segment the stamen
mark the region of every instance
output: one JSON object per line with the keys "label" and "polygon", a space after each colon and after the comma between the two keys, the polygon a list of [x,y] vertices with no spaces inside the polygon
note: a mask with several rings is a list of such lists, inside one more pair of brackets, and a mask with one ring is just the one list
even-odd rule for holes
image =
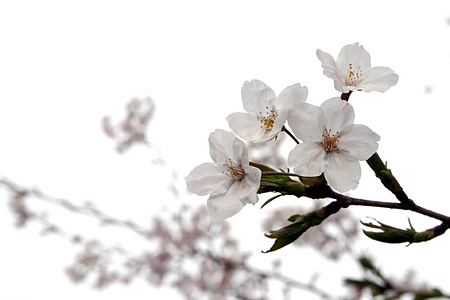
{"label": "stamen", "polygon": [[322,142],[319,144],[324,147],[325,151],[328,153],[334,151],[339,151],[338,145],[340,136],[338,131],[335,134],[331,135],[330,129],[325,129],[325,131],[323,135],[322,136]]}
{"label": "stamen", "polygon": [[269,107],[266,107],[266,112],[264,115],[261,111],[257,117],[258,121],[259,119],[261,123],[261,128],[266,128],[266,130],[268,130],[272,129],[273,126],[276,118],[277,116],[274,110],[273,109],[269,110]]}
{"label": "stamen", "polygon": [[243,178],[245,174],[244,170],[242,166],[237,164],[230,159],[223,164],[223,166],[227,168],[226,171],[222,172],[222,173],[227,175],[233,179],[239,179]]}
{"label": "stamen", "polygon": [[347,80],[345,80],[345,84],[348,86],[357,86],[360,82],[362,78],[363,74],[363,72],[359,66],[357,69],[358,70],[353,70],[353,65],[351,64],[349,64],[349,75]]}

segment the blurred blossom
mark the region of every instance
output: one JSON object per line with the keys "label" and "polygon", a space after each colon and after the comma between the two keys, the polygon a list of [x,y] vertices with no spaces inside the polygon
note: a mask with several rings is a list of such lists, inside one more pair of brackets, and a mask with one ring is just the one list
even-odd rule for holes
{"label": "blurred blossom", "polygon": [[281,149],[284,144],[286,140],[287,135],[278,135],[276,143],[260,142],[250,142],[252,141],[246,143],[249,154],[249,157],[252,162],[269,166],[275,166],[279,169],[287,169],[287,162],[285,157],[280,153]]}
{"label": "blurred blossom", "polygon": [[153,115],[155,107],[154,103],[150,97],[144,98],[133,98],[127,105],[127,115],[125,119],[115,124],[114,124],[109,116],[105,116],[102,120],[102,126],[105,134],[116,141],[116,148],[119,153],[123,153],[136,143],[141,142],[148,144],[146,137],[147,127]]}
{"label": "blurred blossom", "polygon": [[128,112],[128,117],[127,119],[131,120],[135,120],[138,124],[146,126],[153,115],[155,106],[151,98],[147,97],[142,99],[136,98],[131,99],[127,106]]}
{"label": "blurred blossom", "polygon": [[28,195],[28,191],[25,190],[21,191],[15,190],[11,190],[11,194],[10,198],[9,207],[16,217],[16,226],[21,227],[25,226],[29,220],[36,218],[36,214],[30,210],[26,204],[25,200]]}

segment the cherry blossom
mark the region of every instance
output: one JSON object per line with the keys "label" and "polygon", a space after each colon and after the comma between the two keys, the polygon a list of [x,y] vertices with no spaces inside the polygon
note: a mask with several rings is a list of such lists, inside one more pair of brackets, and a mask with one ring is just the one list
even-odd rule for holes
{"label": "cherry blossom", "polygon": [[218,129],[209,135],[210,155],[214,162],[203,163],[192,170],[190,174],[185,178],[189,190],[194,193],[201,196],[210,194],[210,196],[207,202],[207,206],[210,217],[214,220],[218,221],[222,221],[236,214],[248,203],[255,204],[258,200],[257,192],[260,185],[261,171],[257,168],[249,165],[249,160],[245,144],[232,133],[227,131]]}
{"label": "cherry blossom", "polygon": [[380,137],[365,125],[353,124],[354,118],[354,110],[348,102],[336,97],[326,101],[319,107],[305,103],[293,107],[288,116],[288,123],[297,138],[301,139],[303,143],[297,145],[290,153],[288,159],[288,164],[294,168],[294,172],[302,176],[309,177],[319,176],[323,173],[329,185],[334,189],[340,192],[344,192],[357,187],[361,174],[360,161],[366,160],[376,152]]}
{"label": "cherry blossom", "polygon": [[295,104],[305,102],[308,94],[308,89],[302,86],[298,83],[285,88],[277,97],[272,89],[261,81],[257,80],[245,81],[241,91],[244,110],[248,113],[243,113],[239,112],[230,114],[226,119],[229,123],[230,128],[240,137],[249,141],[261,141],[274,138],[282,129],[287,119],[288,110]]}
{"label": "cherry blossom", "polygon": [[350,44],[343,47],[338,56],[336,62],[330,54],[318,49],[316,53],[318,58],[322,63],[323,70],[324,75],[334,80],[334,85],[335,89],[343,93],[347,93],[351,91],[360,90],[367,92],[375,91],[384,92],[394,85],[398,82],[398,75],[393,72],[389,67],[371,67],[371,58],[369,53],[358,42],[352,45]]}

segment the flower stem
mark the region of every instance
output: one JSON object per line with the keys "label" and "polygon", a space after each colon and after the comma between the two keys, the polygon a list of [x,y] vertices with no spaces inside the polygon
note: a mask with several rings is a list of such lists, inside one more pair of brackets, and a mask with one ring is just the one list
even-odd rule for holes
{"label": "flower stem", "polygon": [[278,172],[262,172],[261,175],[264,176],[293,176],[301,178],[301,176],[297,174],[292,173]]}
{"label": "flower stem", "polygon": [[299,142],[293,134],[284,126],[283,126],[281,130],[282,131],[283,131],[287,134],[298,144],[299,144]]}
{"label": "flower stem", "polygon": [[350,91],[346,93],[342,93],[341,96],[341,100],[343,100],[348,101],[350,96],[352,92],[353,91]]}

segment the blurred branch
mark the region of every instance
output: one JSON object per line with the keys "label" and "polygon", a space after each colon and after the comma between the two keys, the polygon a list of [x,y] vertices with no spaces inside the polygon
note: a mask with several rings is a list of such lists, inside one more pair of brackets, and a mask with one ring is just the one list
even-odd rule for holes
{"label": "blurred branch", "polygon": [[[295,280],[278,272],[270,271],[263,271],[242,263],[235,263],[231,261],[226,263],[228,268],[234,268],[238,269],[240,268],[246,271],[262,278],[270,279],[274,279],[283,283],[293,288],[296,288],[308,291],[324,299],[334,299],[330,294],[318,288],[311,284],[306,284]],[[224,263],[223,258],[217,256],[212,253],[207,251],[195,250],[197,255],[198,254],[209,257],[217,263],[222,264]]]}
{"label": "blurred branch", "polygon": [[[35,198],[48,203],[62,207],[71,212],[88,216],[97,218],[102,224],[112,225],[128,229],[145,236],[146,232],[146,229],[130,221],[119,220],[111,216],[96,208],[92,205],[78,206],[65,199],[51,196],[42,192],[35,188],[27,189],[7,179],[0,179],[0,185],[5,187],[9,190],[20,196],[35,197]],[[20,218],[18,219],[22,219],[21,224],[27,222],[23,219],[31,219],[34,215],[27,210],[29,209],[23,209],[23,213],[16,211]],[[21,206],[23,206],[22,202]]]}
{"label": "blurred branch", "polygon": [[450,299],[450,296],[444,294],[438,289],[434,288],[430,288],[424,284],[420,285],[413,282],[412,278],[408,278],[403,281],[395,280],[387,278],[381,271],[380,269],[376,267],[371,259],[365,256],[362,256],[358,259],[358,263],[363,270],[364,271],[363,278],[359,279],[351,279],[349,278],[345,279],[345,284],[350,287],[353,288],[356,293],[355,297],[360,298],[364,292],[370,293],[372,297],[379,297],[376,299],[382,299],[387,300],[398,299],[405,295],[411,295],[414,300],[422,300],[432,298],[445,298]]}
{"label": "blurred branch", "polygon": [[[27,189],[7,179],[0,179],[0,186],[7,189],[14,195],[20,195],[22,209],[13,211],[18,214],[22,225],[34,218],[30,217],[35,215],[25,205],[24,198],[34,198],[63,208],[73,213],[92,217],[99,220],[101,224],[105,224],[120,227],[132,231],[149,240],[155,239],[160,241],[160,249],[152,254],[146,253],[142,256],[127,259],[128,263],[137,267],[130,274],[138,275],[146,268],[153,278],[160,278],[151,282],[161,284],[163,278],[168,276],[170,272],[168,264],[178,260],[178,264],[187,257],[195,258],[200,260],[200,265],[213,263],[217,266],[202,272],[217,272],[222,273],[223,279],[219,285],[205,284],[205,281],[215,277],[208,278],[200,277],[187,279],[188,274],[182,271],[174,284],[180,289],[182,293],[187,293],[186,280],[202,286],[201,290],[214,294],[223,293],[227,290],[238,299],[268,299],[265,292],[255,298],[249,294],[259,294],[260,289],[252,289],[244,284],[247,280],[254,281],[252,285],[267,286],[266,280],[274,280],[280,282],[288,289],[300,289],[316,295],[323,299],[337,299],[312,284],[303,283],[275,271],[260,270],[249,265],[247,261],[249,255],[244,255],[237,247],[237,242],[228,235],[228,226],[225,222],[220,226],[225,226],[221,233],[212,235],[215,240],[212,244],[222,243],[225,247],[221,251],[231,247],[232,252],[219,254],[201,245],[211,244],[207,240],[211,238],[210,229],[212,225],[204,209],[192,215],[190,222],[183,221],[186,208],[181,209],[179,213],[173,216],[178,229],[174,230],[164,225],[164,221],[156,216],[152,228],[145,228],[131,221],[121,220],[107,214],[91,205],[81,206],[76,205],[65,199],[51,196],[33,188]],[[98,272],[97,287],[101,287],[119,280],[123,282],[131,281],[130,275],[126,276],[115,270],[108,273],[107,260],[104,256],[111,251],[103,249],[97,241],[87,241],[85,251],[77,258],[76,263],[66,270],[74,281],[83,281],[90,272]],[[63,232],[58,226],[47,223],[47,229],[52,228],[51,232]],[[154,258],[149,260],[144,257],[153,257],[159,260],[166,257],[167,262],[161,261],[162,265],[156,267]],[[236,282],[230,279],[237,277],[237,273],[243,273],[246,280]],[[117,251],[123,254],[125,251]]]}
{"label": "blurred branch", "polygon": [[109,116],[105,116],[102,120],[102,127],[106,135],[115,141],[117,151],[122,154],[135,144],[141,142],[148,146],[151,146],[147,139],[147,128],[151,119],[152,119],[155,109],[154,103],[150,97],[144,98],[134,98],[130,100],[126,107],[127,113],[125,118],[115,125]]}

